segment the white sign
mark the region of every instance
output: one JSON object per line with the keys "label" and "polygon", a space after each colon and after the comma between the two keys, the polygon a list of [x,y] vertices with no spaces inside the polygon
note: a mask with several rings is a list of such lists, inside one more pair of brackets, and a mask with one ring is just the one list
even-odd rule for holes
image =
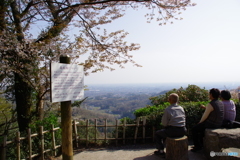
{"label": "white sign", "polygon": [[83,81],[84,79],[84,75],[83,66],[82,66],[75,64],[54,63],[53,63],[51,63],[51,102],[57,102],[75,100],[79,100],[83,98],[84,96],[84,85]]}

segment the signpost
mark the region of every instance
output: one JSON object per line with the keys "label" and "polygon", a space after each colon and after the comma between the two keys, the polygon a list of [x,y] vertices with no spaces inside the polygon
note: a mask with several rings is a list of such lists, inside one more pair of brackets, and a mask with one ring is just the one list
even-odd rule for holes
{"label": "signpost", "polygon": [[83,66],[80,66],[76,64],[53,63],[52,63],[51,66],[51,102],[59,102],[73,100],[79,100],[83,98],[84,94],[84,90],[83,79],[84,75],[83,70]]}
{"label": "signpost", "polygon": [[73,154],[72,133],[72,115],[71,100],[78,100],[83,98],[84,91],[83,80],[83,66],[81,66],[74,64],[70,64],[71,60],[69,56],[61,56],[60,59],[60,63],[52,63],[51,66],[51,102],[61,102],[61,117],[62,139],[62,159],[65,160],[73,160]]}

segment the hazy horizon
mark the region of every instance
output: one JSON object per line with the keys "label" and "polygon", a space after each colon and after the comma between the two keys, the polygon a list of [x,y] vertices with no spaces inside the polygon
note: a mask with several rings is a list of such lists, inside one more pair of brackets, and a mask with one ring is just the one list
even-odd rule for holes
{"label": "hazy horizon", "polygon": [[224,82],[226,83],[218,82],[212,82],[206,83],[208,82],[189,83],[183,82],[185,83],[175,82],[173,83],[105,83],[99,84],[95,83],[89,84],[84,84],[87,85],[89,87],[125,87],[161,87],[168,88],[173,87],[178,88],[182,87],[186,87],[189,85],[196,85],[202,88],[210,89],[211,88],[228,89],[237,89],[240,85],[240,83],[236,82]]}

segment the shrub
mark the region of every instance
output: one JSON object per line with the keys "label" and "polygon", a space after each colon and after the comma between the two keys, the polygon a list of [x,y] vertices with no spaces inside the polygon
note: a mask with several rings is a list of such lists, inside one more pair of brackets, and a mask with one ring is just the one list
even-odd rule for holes
{"label": "shrub", "polygon": [[157,105],[149,106],[135,110],[134,113],[134,114],[136,117],[149,116],[154,116],[158,115],[162,113],[166,107],[170,105],[169,102],[167,102],[161,105]]}
{"label": "shrub", "polygon": [[172,93],[177,93],[179,96],[179,102],[194,102],[207,101],[209,100],[209,96],[208,89],[207,91],[204,87],[203,89],[195,85],[188,85],[188,87],[184,89],[185,88],[181,87],[178,89],[173,89],[164,94],[157,96],[148,98],[150,99],[152,104],[155,105],[159,105],[163,104],[168,101],[168,96]]}
{"label": "shrub", "polygon": [[[38,120],[31,124],[30,123],[31,133],[39,133],[39,130],[40,126],[43,126],[44,131],[53,129],[52,128],[52,126],[53,124],[55,128],[60,126],[60,123],[58,121],[58,116],[52,113],[49,113],[48,117],[47,117],[42,120]],[[44,148],[52,148],[52,137],[51,132],[49,132],[44,134]],[[39,137],[34,137],[32,140],[33,151],[34,153],[38,153],[40,152],[36,149],[39,149],[40,140]],[[61,129],[55,131],[55,141],[57,145],[61,144]],[[57,150],[57,152],[60,152],[60,150]]]}
{"label": "shrub", "polygon": [[[147,117],[147,124],[153,126],[157,129],[159,129],[163,128],[162,123],[161,125],[161,120],[165,108],[170,105],[169,103],[165,103],[162,105],[155,106],[150,106],[143,108],[137,109],[134,113],[136,117],[148,116]],[[208,101],[205,101],[201,102],[183,102],[179,104],[184,108],[186,117],[186,126],[188,130],[188,135],[191,136],[191,128],[199,122],[204,111],[204,109],[202,109],[201,110],[200,105],[205,105],[209,102]]]}

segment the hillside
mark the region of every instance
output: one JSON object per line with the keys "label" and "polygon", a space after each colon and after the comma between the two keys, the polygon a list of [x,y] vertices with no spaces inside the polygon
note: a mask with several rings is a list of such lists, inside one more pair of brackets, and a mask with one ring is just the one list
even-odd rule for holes
{"label": "hillside", "polygon": [[89,96],[83,103],[80,108],[74,108],[73,111],[73,116],[77,116],[83,118],[110,118],[119,119],[125,117],[134,118],[133,111],[134,111],[139,108],[142,108],[151,103],[150,102],[149,98],[153,95],[145,94],[133,94],[119,95],[108,93],[108,94],[96,96],[97,97],[91,97]]}
{"label": "hillside", "polygon": [[[73,117],[79,119],[86,119],[97,118],[106,119],[104,118],[111,119],[120,119],[124,117],[135,118],[133,112],[137,109],[145,107],[150,104],[149,98],[163,94],[170,90],[174,88],[186,87],[188,84],[134,84],[136,85],[130,84],[120,84],[116,85],[110,84],[112,85],[91,85],[87,87],[88,91],[85,91],[85,96],[87,99],[82,103],[80,108],[78,107],[73,108]],[[198,86],[204,87],[208,89],[215,87],[221,89],[219,90],[226,89],[235,89],[239,86],[230,84],[202,84]]]}

